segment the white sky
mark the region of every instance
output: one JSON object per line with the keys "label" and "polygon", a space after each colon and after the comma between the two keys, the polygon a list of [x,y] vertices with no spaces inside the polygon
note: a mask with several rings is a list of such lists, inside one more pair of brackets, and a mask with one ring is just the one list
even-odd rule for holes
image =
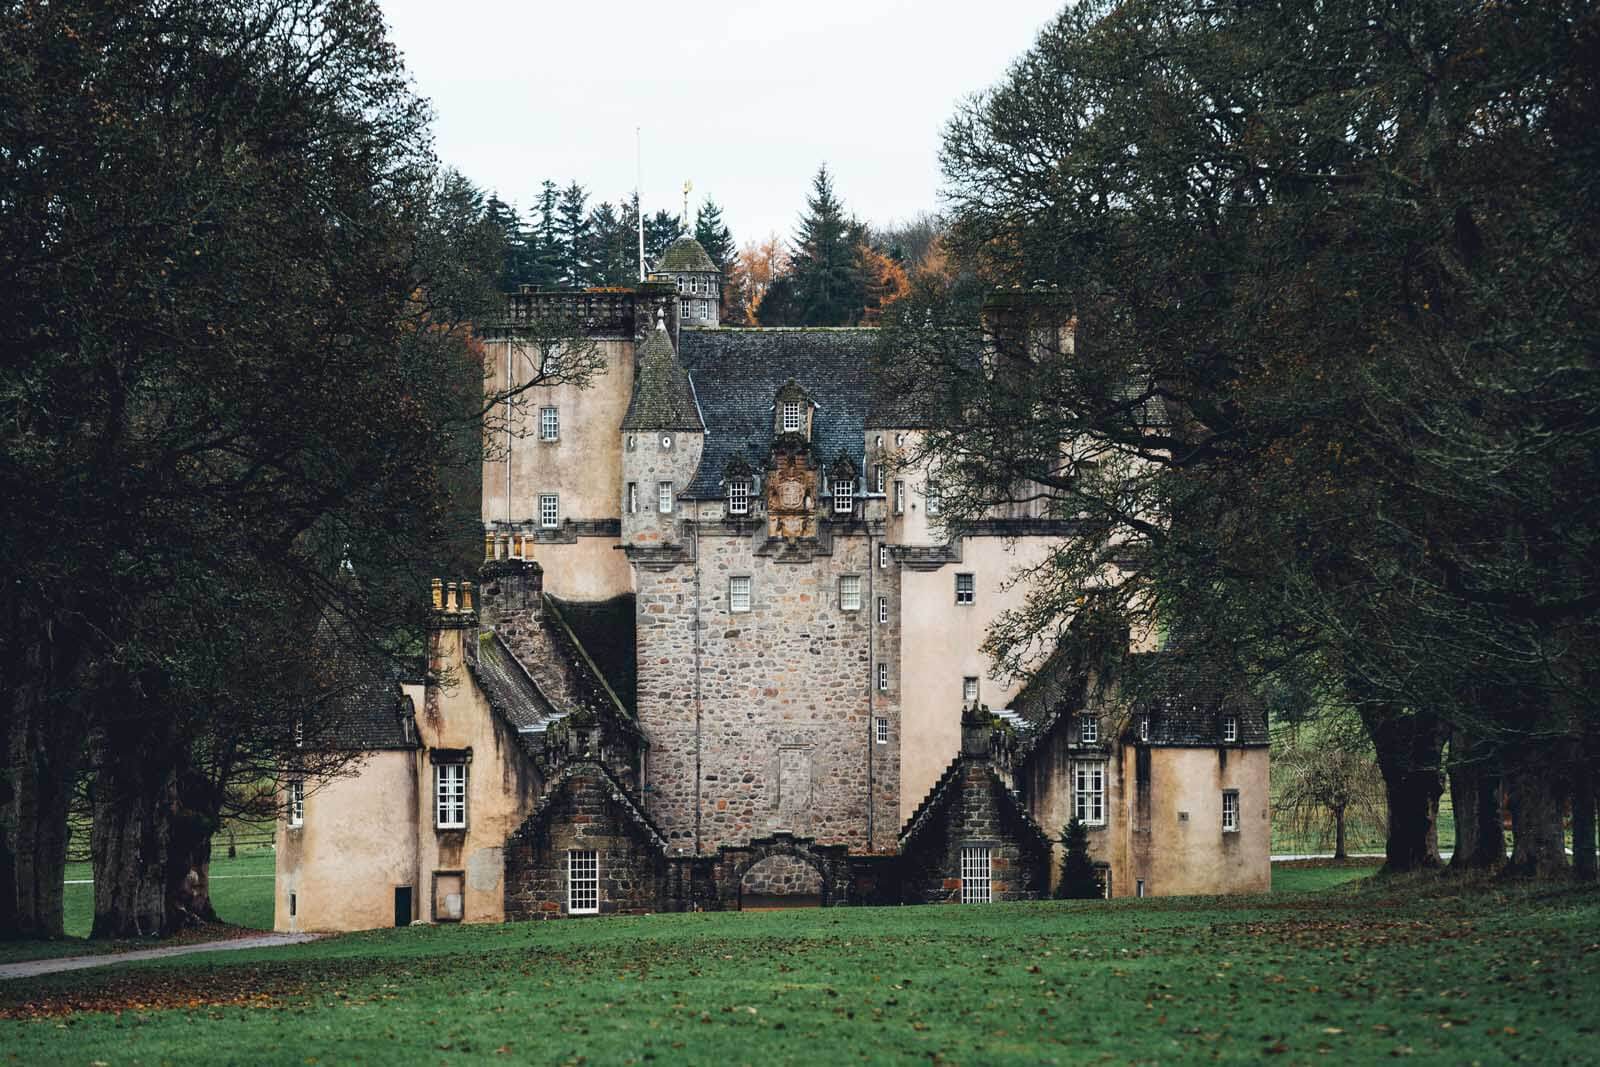
{"label": "white sky", "polygon": [[569,0],[457,0],[382,0],[392,39],[402,51],[419,93],[433,102],[437,155],[476,183],[527,211],[542,179],[581,182],[592,200],[622,200],[635,186],[634,129],[641,126],[645,211],[681,209],[683,181],[692,180],[691,211],[703,195],[717,201],[739,244],[772,232],[790,238],[817,166],[827,161],[847,210],[877,225],[939,208],[937,154],[943,125],[963,97],[994,84],[1061,6],[1062,0],[996,0],[958,5],[947,0],[735,0],[719,5]]}

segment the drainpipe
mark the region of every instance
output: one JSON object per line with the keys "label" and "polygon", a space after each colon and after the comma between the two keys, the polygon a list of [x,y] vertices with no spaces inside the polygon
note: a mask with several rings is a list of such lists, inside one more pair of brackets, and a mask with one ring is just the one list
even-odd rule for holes
{"label": "drainpipe", "polygon": [[508,536],[511,532],[512,512],[512,452],[514,437],[511,421],[513,410],[510,395],[513,386],[512,379],[512,334],[508,331],[506,343],[506,368],[507,414],[506,502],[505,507]]}
{"label": "drainpipe", "polygon": [[[867,630],[868,644],[866,706],[867,710],[867,847],[869,854],[874,848],[875,806],[875,750],[876,746],[875,729],[875,631],[877,615],[877,607],[875,593],[875,575],[877,561],[873,548],[872,534],[868,527],[867,536],[868,562]],[[865,519],[865,503],[863,503],[863,516]]]}
{"label": "drainpipe", "polygon": [[695,777],[695,800],[694,825],[695,855],[701,855],[702,764],[701,631],[701,566],[698,550],[698,520],[692,524],[693,576],[693,615],[694,635],[693,654],[695,753],[694,771]]}

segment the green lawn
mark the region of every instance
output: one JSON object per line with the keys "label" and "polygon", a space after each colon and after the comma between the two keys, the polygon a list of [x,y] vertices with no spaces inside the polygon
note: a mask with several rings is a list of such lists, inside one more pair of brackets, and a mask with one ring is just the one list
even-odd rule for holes
{"label": "green lawn", "polygon": [[1362,881],[1369,868],[1281,869],[1274,894],[1255,897],[681,915],[376,931],[284,949],[198,956],[0,984],[0,1054],[20,1063],[366,1062],[715,1063],[1038,1063],[1186,1061],[1369,1062],[1395,1055],[1442,1062],[1592,1063],[1600,1012],[1600,894],[1592,889],[1506,887],[1436,878]]}

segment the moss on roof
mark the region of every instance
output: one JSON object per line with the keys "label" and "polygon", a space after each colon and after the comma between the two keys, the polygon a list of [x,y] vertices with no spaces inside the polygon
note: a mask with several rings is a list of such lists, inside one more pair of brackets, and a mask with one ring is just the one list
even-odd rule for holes
{"label": "moss on roof", "polygon": [[668,246],[655,266],[656,272],[716,272],[718,268],[702,245],[692,237],[684,235]]}
{"label": "moss on roof", "polygon": [[696,432],[705,430],[687,374],[680,364],[664,326],[659,323],[639,350],[637,374],[629,406],[622,423],[622,430],[670,430]]}

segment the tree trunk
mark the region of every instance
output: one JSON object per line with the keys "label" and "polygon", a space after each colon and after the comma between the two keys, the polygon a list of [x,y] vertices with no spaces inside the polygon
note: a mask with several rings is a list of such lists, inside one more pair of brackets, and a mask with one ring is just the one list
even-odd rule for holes
{"label": "tree trunk", "polygon": [[93,824],[90,844],[94,863],[95,914],[91,937],[107,939],[162,936],[172,931],[167,906],[173,819],[177,785],[172,762],[174,747],[171,726],[157,713],[147,716],[104,716],[96,740],[96,771],[93,786]]}
{"label": "tree trunk", "polygon": [[1572,814],[1574,870],[1580,879],[1593,881],[1597,878],[1595,765],[1590,759],[1579,759],[1575,770]]}
{"label": "tree trunk", "polygon": [[1560,745],[1521,744],[1507,755],[1507,777],[1513,836],[1513,852],[1505,873],[1512,876],[1542,878],[1569,874],[1571,869],[1566,855],[1564,835],[1565,794],[1570,763]]}
{"label": "tree trunk", "polygon": [[1335,825],[1335,847],[1334,860],[1339,861],[1347,859],[1346,826],[1346,809],[1338,806],[1334,809]]}
{"label": "tree trunk", "polygon": [[7,636],[11,654],[4,665],[5,706],[9,713],[0,742],[0,911],[0,939],[54,938],[63,936],[64,877],[69,836],[69,804],[82,756],[82,704],[73,696],[80,648],[66,630],[14,604]]}
{"label": "tree trunk", "polygon": [[1445,733],[1437,715],[1369,705],[1363,707],[1360,714],[1372,740],[1384,781],[1388,811],[1388,830],[1384,871],[1393,873],[1440,867],[1436,825],[1438,802],[1443,790],[1440,761]]}
{"label": "tree trunk", "polygon": [[1476,741],[1464,731],[1457,729],[1451,735],[1449,773],[1451,795],[1456,827],[1456,841],[1450,865],[1455,870],[1498,868],[1505,860],[1505,846],[1500,799],[1501,778],[1498,759],[1491,748],[1481,740]]}
{"label": "tree trunk", "polygon": [[168,925],[173,928],[219,921],[209,894],[209,869],[212,847],[212,836],[219,824],[218,811],[220,799],[200,774],[191,772],[182,777],[178,791],[179,809],[172,820],[172,834],[167,868],[166,901]]}

